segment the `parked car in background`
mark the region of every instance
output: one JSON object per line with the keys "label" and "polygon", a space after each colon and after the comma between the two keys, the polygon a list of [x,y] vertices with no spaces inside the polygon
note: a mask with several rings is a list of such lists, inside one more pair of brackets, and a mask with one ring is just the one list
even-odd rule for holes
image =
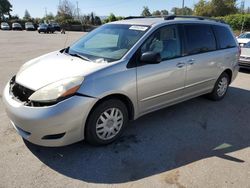
{"label": "parked car in background", "polygon": [[12,26],[12,30],[22,30],[22,27],[20,23],[13,23]]}
{"label": "parked car in background", "polygon": [[38,33],[54,33],[55,31],[54,26],[53,28],[51,24],[39,24],[38,31]]}
{"label": "parked car in background", "polygon": [[28,31],[34,31],[35,29],[35,28],[32,22],[26,22],[25,25],[25,30]]}
{"label": "parked car in background", "polygon": [[[221,100],[226,96],[228,88],[238,74],[238,62],[240,54],[240,48],[229,26],[220,20],[189,16],[169,16],[164,18],[127,18],[123,20],[102,25],[67,48],[52,52],[32,60],[23,65],[18,72],[6,85],[3,96],[4,104],[8,115],[16,131],[25,139],[36,144],[46,146],[64,146],[85,139],[93,145],[101,145],[108,144],[116,140],[122,133],[128,124],[129,120],[133,120],[154,111],[205,94],[211,99],[217,101]],[[223,105],[222,102],[215,105]]]}
{"label": "parked car in background", "polygon": [[2,22],[1,25],[1,30],[10,30],[10,27],[8,23],[6,22]]}
{"label": "parked car in background", "polygon": [[237,40],[240,46],[243,47],[246,43],[250,42],[250,32],[246,32],[241,34],[237,37]]}
{"label": "parked car in background", "polygon": [[55,30],[55,31],[59,31],[60,33],[61,29],[61,28],[59,24],[57,23],[53,23],[51,24],[52,26]]}
{"label": "parked car in background", "polygon": [[250,42],[248,42],[248,43],[244,45],[241,49],[241,53],[240,57],[239,62],[240,67],[245,68],[250,68]]}

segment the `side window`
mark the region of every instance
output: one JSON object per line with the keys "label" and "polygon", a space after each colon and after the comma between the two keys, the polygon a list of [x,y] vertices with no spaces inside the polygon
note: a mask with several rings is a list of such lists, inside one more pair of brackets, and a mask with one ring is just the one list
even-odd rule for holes
{"label": "side window", "polygon": [[187,52],[189,55],[201,53],[216,50],[216,42],[212,29],[210,25],[205,25],[199,24],[195,25],[189,24],[191,25],[186,25],[184,26],[186,35],[187,48]]}
{"label": "side window", "polygon": [[231,48],[236,46],[236,43],[234,38],[228,28],[221,26],[213,26],[214,31],[216,35],[217,40],[219,44],[219,48],[222,49]]}
{"label": "side window", "polygon": [[173,58],[181,56],[181,49],[180,40],[177,27],[175,26],[167,26],[157,30],[154,34],[150,36],[144,44],[141,49],[141,53],[143,53],[149,51],[153,51],[159,53],[160,53],[162,60],[172,59]]}

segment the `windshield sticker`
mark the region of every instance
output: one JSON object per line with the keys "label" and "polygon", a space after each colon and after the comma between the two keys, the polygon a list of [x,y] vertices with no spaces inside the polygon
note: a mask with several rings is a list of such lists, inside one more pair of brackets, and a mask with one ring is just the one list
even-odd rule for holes
{"label": "windshield sticker", "polygon": [[133,30],[146,31],[148,28],[149,27],[141,26],[132,26],[128,29]]}

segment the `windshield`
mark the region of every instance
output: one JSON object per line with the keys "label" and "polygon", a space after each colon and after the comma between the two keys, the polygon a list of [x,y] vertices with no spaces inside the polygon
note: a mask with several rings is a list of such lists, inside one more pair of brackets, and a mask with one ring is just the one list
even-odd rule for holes
{"label": "windshield", "polygon": [[8,23],[4,22],[5,23],[1,23],[2,26],[8,26]]}
{"label": "windshield", "polygon": [[250,33],[244,33],[240,35],[239,36],[238,38],[250,38]]}
{"label": "windshield", "polygon": [[132,47],[144,34],[147,31],[148,27],[142,26],[135,26],[120,24],[107,24],[96,29],[83,37],[69,48],[68,51],[69,54],[78,54],[87,58],[92,61],[103,62],[103,61],[108,62],[112,62],[121,59]]}
{"label": "windshield", "polygon": [[19,27],[22,26],[18,23],[13,23],[13,26],[15,27]]}
{"label": "windshield", "polygon": [[249,42],[242,47],[244,48],[250,48],[250,42]]}
{"label": "windshield", "polygon": [[32,24],[34,23],[28,22],[26,23],[25,24],[25,25],[30,26],[34,25]]}

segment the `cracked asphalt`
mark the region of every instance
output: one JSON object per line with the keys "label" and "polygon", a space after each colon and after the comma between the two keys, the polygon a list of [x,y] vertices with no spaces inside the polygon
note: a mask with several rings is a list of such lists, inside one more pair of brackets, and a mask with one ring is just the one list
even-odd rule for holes
{"label": "cracked asphalt", "polygon": [[[210,101],[203,97],[196,98],[147,115],[135,121],[131,122],[121,139],[110,145],[103,147],[93,147],[83,142],[77,143],[66,147],[50,148],[37,146],[25,141],[19,136],[11,125],[7,116],[0,96],[0,188],[19,187],[25,188],[42,187],[104,187],[174,187],[181,188],[195,187],[199,188],[216,187],[250,188],[250,75],[250,71],[241,70],[237,78],[231,86],[224,100],[219,102]],[[36,32],[0,31],[0,88],[1,94],[6,83],[18,70],[23,63],[38,56],[54,50],[61,49],[81,37],[85,33],[70,32],[66,35],[56,34],[40,34]]]}

